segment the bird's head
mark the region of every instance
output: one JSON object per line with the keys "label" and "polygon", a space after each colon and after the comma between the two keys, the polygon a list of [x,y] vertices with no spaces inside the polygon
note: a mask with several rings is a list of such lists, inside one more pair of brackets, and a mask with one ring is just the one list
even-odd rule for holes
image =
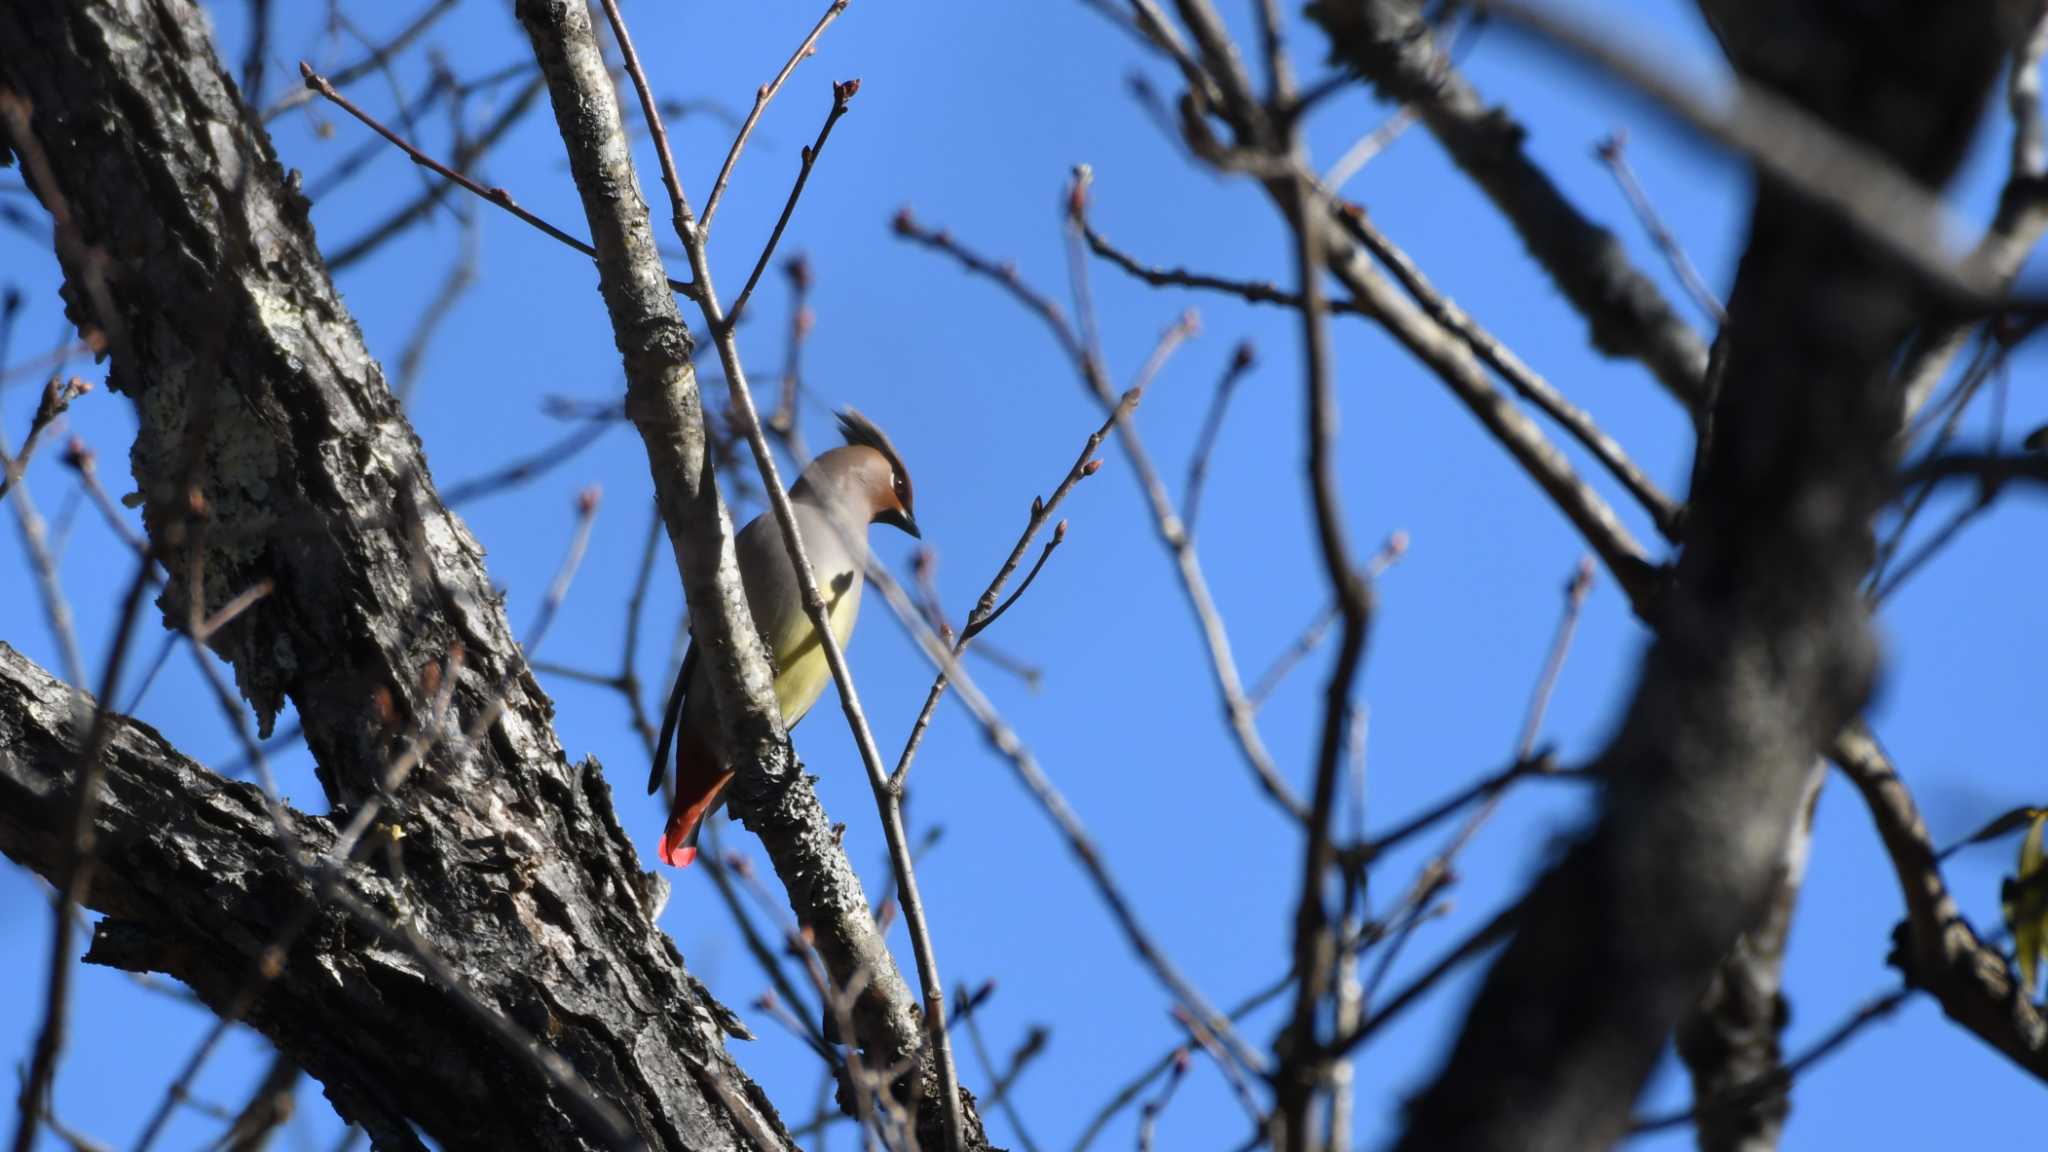
{"label": "bird's head", "polygon": [[838,413],[839,430],[846,441],[846,447],[831,450],[819,458],[822,463],[829,457],[835,467],[844,468],[869,511],[869,522],[889,524],[916,538],[922,537],[914,515],[912,485],[908,472],[894,446],[878,427],[855,409],[847,406]]}

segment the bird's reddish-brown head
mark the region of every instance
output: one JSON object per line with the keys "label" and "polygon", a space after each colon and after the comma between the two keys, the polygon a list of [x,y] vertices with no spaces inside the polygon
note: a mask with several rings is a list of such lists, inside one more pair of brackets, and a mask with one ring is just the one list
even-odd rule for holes
{"label": "bird's reddish-brown head", "polygon": [[897,450],[880,428],[854,408],[846,407],[838,413],[838,426],[848,446],[833,452],[850,454],[849,463],[859,478],[871,510],[870,522],[889,524],[916,538],[922,537],[914,515],[912,482]]}

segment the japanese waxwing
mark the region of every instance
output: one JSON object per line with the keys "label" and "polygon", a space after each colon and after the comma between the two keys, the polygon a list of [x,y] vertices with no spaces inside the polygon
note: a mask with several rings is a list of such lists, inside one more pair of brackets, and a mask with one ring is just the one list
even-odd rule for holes
{"label": "japanese waxwing", "polygon": [[[793,514],[838,642],[844,648],[852,634],[859,607],[868,552],[867,527],[875,522],[892,525],[916,538],[921,534],[913,516],[911,482],[899,456],[882,430],[849,407],[839,412],[839,429],[847,444],[820,454],[806,466],[789,493]],[[814,704],[831,678],[828,661],[803,604],[800,586],[778,522],[770,509],[755,517],[735,537],[737,561],[750,612],[772,663],[775,696],[786,729],[793,729]],[[700,666],[694,644],[685,656],[668,702],[650,777],[649,793],[658,791],[673,739],[676,780],[673,804],[659,848],[662,861],[684,868],[695,859],[700,826],[719,804],[734,770],[717,756],[717,708],[707,668]]]}

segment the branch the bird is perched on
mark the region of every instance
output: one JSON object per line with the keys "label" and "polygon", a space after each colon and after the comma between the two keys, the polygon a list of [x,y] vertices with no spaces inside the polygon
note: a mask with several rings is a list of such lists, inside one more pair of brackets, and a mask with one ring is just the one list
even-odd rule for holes
{"label": "branch the bird is perched on", "polygon": [[[639,426],[686,588],[713,610],[706,645],[716,656],[711,678],[731,737],[743,738],[764,765],[789,765],[767,660],[749,620],[723,505],[702,456],[704,417],[689,354],[690,338],[670,295],[645,291],[659,271],[659,255],[628,150],[620,145],[622,124],[609,68],[582,5],[522,0],[518,10],[542,63],[587,216],[598,235],[606,299],[620,347],[647,348],[650,356],[627,355],[629,408]],[[918,1127],[929,1141],[958,1151],[983,1140],[979,1120],[962,1098],[946,1025],[945,993],[914,870],[899,797],[892,794],[860,697],[830,622],[830,607],[812,569],[794,506],[783,490],[730,323],[715,291],[705,233],[720,191],[715,187],[702,222],[690,208],[650,84],[616,0],[604,0],[603,9],[654,142],[675,230],[691,265],[696,302],[726,377],[732,412],[754,457],[801,596],[860,754],[884,831],[916,962],[922,1006],[912,1000],[859,892],[861,887],[813,796],[800,797],[801,815],[782,799],[793,789],[764,775],[748,803],[795,908],[818,932],[820,959],[840,986],[862,981],[873,991],[854,1006],[862,1040],[911,1072],[925,1105]],[[717,183],[723,184],[757,115],[846,3],[836,0],[772,84],[764,87]],[[710,546],[708,555],[685,556],[685,538]],[[842,85],[834,97],[836,109],[852,91]]]}

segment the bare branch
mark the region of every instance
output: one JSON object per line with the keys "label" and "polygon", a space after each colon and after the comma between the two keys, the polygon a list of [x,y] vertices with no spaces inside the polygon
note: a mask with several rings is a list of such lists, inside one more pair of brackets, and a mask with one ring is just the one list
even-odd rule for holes
{"label": "bare branch", "polygon": [[1595,154],[1612,175],[1639,221],[1698,309],[1718,326],[1726,322],[1725,309],[1717,295],[1709,286],[1682,246],[1666,225],[1636,175],[1626,156],[1626,133],[1617,131],[1602,140],[1595,148]]}
{"label": "bare branch", "polygon": [[1868,730],[1858,723],[1838,734],[1827,754],[1864,799],[1898,881],[1905,908],[1905,920],[1897,932],[1890,960],[1911,987],[1932,994],[1949,1018],[2037,1078],[2048,1082],[2048,1019],[2017,987],[2005,956],[1982,940],[1961,913],[1942,874],[1935,850],[1914,800],[1886,753]]}
{"label": "bare branch", "polygon": [[[950,653],[956,662],[974,638],[1019,597],[1064,535],[1064,519],[1017,593],[999,605],[997,599],[1046,522],[1070,492],[1083,479],[1093,474],[1100,466],[1096,452],[1118,418],[1135,407],[1142,396],[1142,387],[1135,387],[1126,392],[1109,418],[1087,438],[1078,457],[1048,498],[1034,497],[1030,515],[1018,540],[969,615]],[[942,666],[914,722],[890,781],[900,795],[912,762],[951,678]]]}
{"label": "bare branch", "polygon": [[860,80],[854,79],[833,84],[833,104],[813,144],[802,150],[799,172],[776,223],[741,292],[734,300],[726,321],[728,325],[736,324],[760,277],[770,261],[802,193],[816,159],[820,155],[833,127],[849,108],[851,99],[859,91]]}
{"label": "bare branch", "polygon": [[[1226,629],[1208,589],[1194,544],[1170,499],[1130,416],[1117,422],[1118,437],[1152,513],[1155,530],[1174,562],[1183,590],[1206,645],[1224,711],[1240,750],[1267,796],[1294,820],[1306,819],[1307,810],[1277,768],[1257,728],[1253,706],[1246,700]],[[1011,264],[998,264],[959,244],[948,231],[927,229],[905,208],[892,221],[896,235],[950,257],[972,273],[992,280],[1042,320],[1073,363],[1086,391],[1106,414],[1113,411],[1119,399],[1098,358],[1092,355],[1054,302],[1021,280]],[[1069,206],[1085,207],[1085,188],[1078,187],[1069,194]],[[1069,222],[1076,248],[1082,242],[1075,212],[1070,210]],[[1079,262],[1070,254],[1070,266]]]}
{"label": "bare branch", "polygon": [[[1292,1152],[1307,1152],[1312,1142],[1309,1108],[1328,1074],[1316,1023],[1333,988],[1339,946],[1327,903],[1327,883],[1337,855],[1332,830],[1348,725],[1354,723],[1352,693],[1366,650],[1374,606],[1373,586],[1352,558],[1340,500],[1335,459],[1337,414],[1322,288],[1325,258],[1321,246],[1322,230],[1315,222],[1319,197],[1305,175],[1294,182],[1295,267],[1300,295],[1308,413],[1308,478],[1325,575],[1339,611],[1339,648],[1325,693],[1318,755],[1292,941],[1293,966],[1298,982],[1290,1022],[1280,1046],[1281,1062],[1275,1078],[1277,1146]],[[1298,160],[1302,150],[1297,138],[1287,145]]]}
{"label": "bare branch", "polygon": [[1587,320],[1594,347],[1605,354],[1642,361],[1670,394],[1691,410],[1702,402],[1707,345],[1678,315],[1649,278],[1631,265],[1620,241],[1573,206],[1547,174],[1535,165],[1524,146],[1529,130],[1506,108],[1489,104],[1440,51],[1417,0],[1368,0],[1362,3],[1316,3],[1308,11],[1329,36],[1334,54],[1375,85],[1383,97],[1414,110],[1454,160],[1507,217],[1537,262]]}
{"label": "bare branch", "polygon": [[[766,108],[799,64],[815,52],[817,43],[827,29],[847,7],[849,0],[831,0],[823,14],[774,79],[757,90],[753,105],[741,126],[716,177],[705,203],[702,219],[694,228],[686,229],[680,217],[675,222],[678,235],[700,230],[707,236],[712,222],[738,160]],[[678,201],[682,199],[680,184],[670,179],[671,198]],[[656,129],[658,146],[666,152],[665,135]],[[656,116],[650,115],[648,119],[652,127]]]}
{"label": "bare branch", "polygon": [[[300,69],[306,85],[380,135],[403,152],[417,165],[427,169],[489,203],[501,208],[531,226],[561,243],[589,257],[596,258],[598,254],[595,247],[567,233],[519,205],[505,188],[487,188],[415,147],[340,93],[335,86],[302,61]],[[691,285],[671,281],[672,290],[688,295],[692,290]],[[347,263],[338,256],[335,263]]]}
{"label": "bare branch", "polygon": [[[886,1007],[870,1016],[862,1037],[893,1061],[919,1062],[928,1043],[946,1145],[953,1152],[969,1147],[969,1132],[945,1023],[945,996],[904,830],[899,798],[892,791],[812,568],[747,383],[729,318],[722,312],[711,277],[704,227],[694,220],[659,121],[659,110],[615,0],[603,5],[657,146],[677,233],[691,264],[698,306],[719,352],[736,421],[748,441],[795,571],[806,608],[838,690],[841,706],[856,739],[883,824],[919,971],[924,1012],[909,1035],[900,1030],[905,1017],[919,1016],[888,980],[895,968],[870,921],[837,923],[812,927],[837,929],[834,947],[841,961],[834,978],[863,971],[882,988]],[[629,156],[621,146],[617,112],[608,83],[600,84],[602,62],[580,5],[556,5],[544,13],[536,3],[523,3],[520,9],[550,82],[558,118],[593,228],[629,233],[635,245],[615,258],[636,263],[643,274],[656,258],[645,209],[636,192],[625,209],[606,190],[620,186],[638,188]],[[736,680],[714,670],[714,685],[729,734],[757,723],[752,715],[737,722]],[[773,85],[765,87],[718,183],[722,184],[753,120],[806,50],[845,4],[840,0]],[[725,632],[751,633],[734,568],[732,581],[718,581],[732,600],[719,606]],[[780,735],[776,705],[766,683],[747,685],[746,711],[762,713],[769,732]],[[799,868],[778,857],[778,870],[791,890],[792,905],[812,911],[799,898]],[[633,308],[606,291],[622,341]],[[587,107],[609,107],[596,128],[610,139],[581,139],[591,128]],[[722,504],[717,523],[721,560],[733,553]],[[677,335],[684,335],[670,300],[661,324]],[[655,461],[655,430],[642,426]],[[976,1146],[984,1142],[977,1117],[971,1133]],[[848,966],[848,948],[860,955],[861,963]],[[758,637],[747,648],[760,660]]]}
{"label": "bare branch", "polygon": [[1627,49],[1587,27],[1518,0],[1478,0],[1479,7],[1533,30],[1588,63],[1624,81],[1708,137],[1747,156],[1762,171],[1809,196],[1855,228],[1859,236],[1909,264],[1930,288],[1949,297],[1955,306],[1980,312],[1993,308],[2003,288],[1998,275],[1975,258],[1958,261],[1949,254],[1946,237],[1958,231],[1948,206],[1910,173],[1878,150],[1767,86],[1738,77],[1729,94],[1709,95],[1681,82],[1670,69],[1647,64],[1650,59],[1669,59],[1668,53],[1638,45]]}
{"label": "bare branch", "polygon": [[[1190,535],[1194,534],[1204,480],[1229,401],[1238,384],[1254,365],[1256,357],[1251,344],[1247,341],[1239,344],[1228,362],[1214,392],[1193,452],[1182,496],[1182,518]],[[1255,690],[1250,696],[1256,702],[1262,695]]]}

